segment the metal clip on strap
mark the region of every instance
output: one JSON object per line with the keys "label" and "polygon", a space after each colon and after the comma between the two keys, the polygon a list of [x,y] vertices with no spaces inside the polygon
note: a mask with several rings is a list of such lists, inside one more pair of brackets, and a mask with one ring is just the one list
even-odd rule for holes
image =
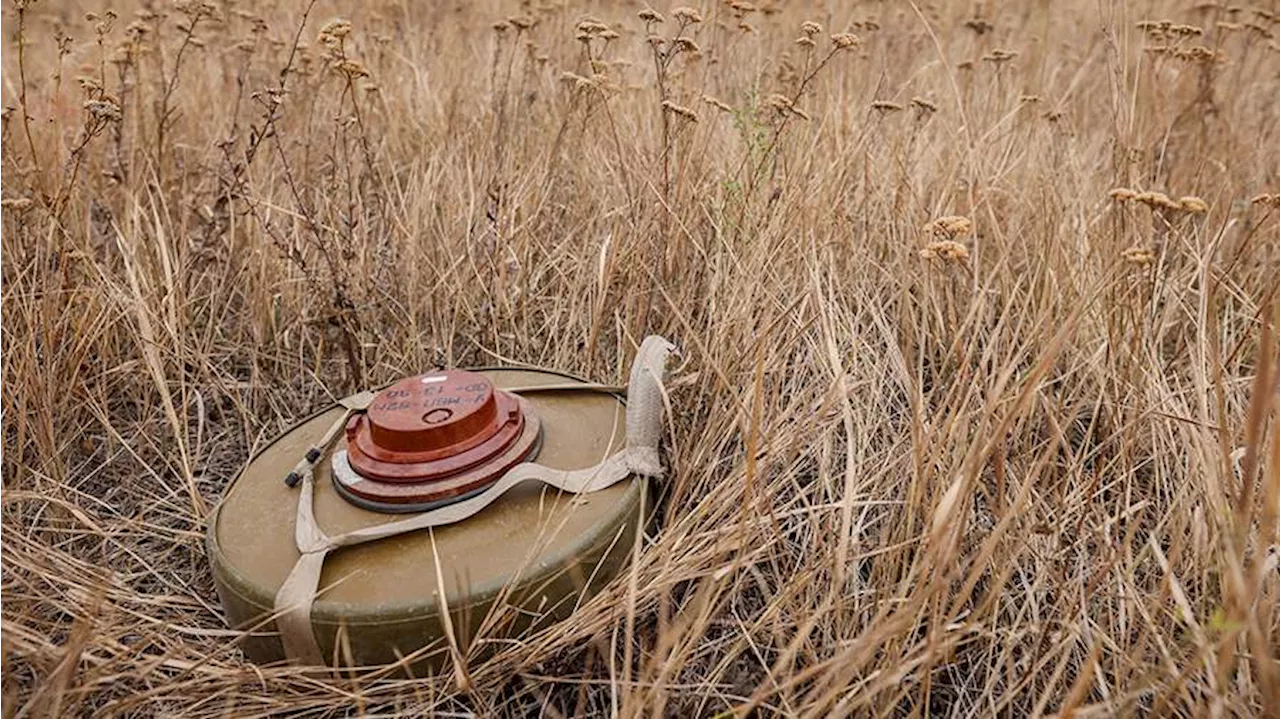
{"label": "metal clip on strap", "polygon": [[[601,490],[633,475],[660,478],[663,473],[658,447],[661,438],[664,401],[662,385],[666,361],[674,346],[661,336],[646,336],[632,365],[627,391],[626,426],[626,447],[594,466],[578,470],[557,470],[534,463],[523,463],[512,468],[492,486],[475,497],[393,522],[355,530],[331,537],[325,534],[316,521],[313,510],[314,480],[312,468],[352,413],[367,408],[374,395],[366,391],[342,401],[346,410],[315,451],[315,447],[288,478],[301,485],[295,523],[295,540],[300,556],[275,596],[274,607],[285,653],[290,662],[308,665],[325,665],[310,618],[325,558],[332,550],[433,527],[455,523],[473,516],[516,485],[534,479],[566,492],[587,493]],[[598,386],[588,385],[582,388],[594,392]]]}

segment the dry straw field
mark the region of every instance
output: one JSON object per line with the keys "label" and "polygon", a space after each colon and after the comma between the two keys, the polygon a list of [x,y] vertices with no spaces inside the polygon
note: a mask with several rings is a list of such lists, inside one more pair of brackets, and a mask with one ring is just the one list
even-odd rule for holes
{"label": "dry straw field", "polygon": [[[719,2],[682,8],[619,0],[70,2],[16,0],[3,7],[3,716],[495,715],[1274,716],[1280,711],[1280,443],[1277,439],[1280,239],[1280,17],[1269,0],[1239,6],[1189,0]],[[203,518],[253,450],[335,396],[439,365],[533,362],[616,383],[645,333],[662,332],[683,348],[668,384],[670,480],[633,571],[558,627],[474,654],[460,672],[411,680],[371,671],[329,676],[247,664],[221,617],[202,547]]]}

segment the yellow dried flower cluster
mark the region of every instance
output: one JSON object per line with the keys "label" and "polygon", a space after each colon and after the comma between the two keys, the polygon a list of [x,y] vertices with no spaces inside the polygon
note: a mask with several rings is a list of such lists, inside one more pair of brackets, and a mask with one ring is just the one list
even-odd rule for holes
{"label": "yellow dried flower cluster", "polygon": [[859,42],[858,36],[852,33],[836,33],[830,37],[834,47],[838,49],[850,49],[856,47]]}
{"label": "yellow dried flower cluster", "polygon": [[1145,191],[1137,193],[1134,197],[1133,201],[1144,204],[1153,209],[1176,210],[1181,209],[1179,204],[1170,198],[1164,193],[1156,191]]}
{"label": "yellow dried flower cluster", "polygon": [[684,6],[680,6],[671,11],[672,16],[682,23],[690,24],[694,24],[703,22],[703,17],[698,11],[690,7]]}
{"label": "yellow dried flower cluster", "polygon": [[25,210],[33,204],[33,200],[29,198],[24,197],[22,198],[6,198],[0,201],[0,207],[8,208],[17,211]]}
{"label": "yellow dried flower cluster", "polygon": [[333,64],[334,69],[351,79],[364,77],[368,77],[369,73],[366,69],[363,64],[356,60],[350,59],[342,59]]}
{"label": "yellow dried flower cluster", "polygon": [[969,218],[957,215],[937,218],[924,227],[924,232],[940,238],[952,239],[967,236],[972,232],[972,223]]}
{"label": "yellow dried flower cluster", "polygon": [[772,94],[766,99],[764,104],[780,116],[795,116],[807,120],[811,119],[809,114],[797,107],[791,99],[781,94]]}
{"label": "yellow dried flower cluster", "polygon": [[918,114],[929,114],[937,111],[937,106],[931,101],[925,98],[919,97],[913,97],[910,102],[912,106],[916,108]]}
{"label": "yellow dried flower cluster", "polygon": [[1225,54],[1202,45],[1183,48],[1167,45],[1145,47],[1145,51],[1152,54],[1168,56],[1178,60],[1189,62],[1209,63],[1213,62],[1220,63],[1226,61]]}
{"label": "yellow dried flower cluster", "polygon": [[327,22],[321,29],[318,36],[318,41],[325,45],[334,40],[340,40],[348,36],[352,30],[352,25],[349,21],[339,18],[335,18]]}
{"label": "yellow dried flower cluster", "polygon": [[954,240],[940,240],[931,242],[924,248],[919,251],[919,256],[925,259],[939,259],[950,262],[966,262],[969,258],[969,250],[964,244]]}
{"label": "yellow dried flower cluster", "polygon": [[118,103],[111,98],[104,96],[101,98],[85,102],[83,106],[94,120],[105,122],[116,122],[120,120],[122,116],[121,109]]}
{"label": "yellow dried flower cluster", "polygon": [[1129,188],[1117,187],[1108,192],[1109,197],[1118,202],[1135,202],[1147,205],[1153,210],[1161,210],[1173,212],[1181,212],[1198,215],[1207,213],[1209,208],[1207,202],[1198,196],[1185,196],[1177,200],[1172,200],[1166,193],[1154,191],[1137,191]]}
{"label": "yellow dried flower cluster", "polygon": [[597,35],[610,30],[608,25],[593,18],[588,17],[583,19],[577,24],[576,29],[578,33],[590,35]]}
{"label": "yellow dried flower cluster", "polygon": [[697,122],[698,118],[697,114],[689,108],[677,104],[669,100],[665,100],[660,104],[664,110],[691,122]]}
{"label": "yellow dried flower cluster", "polygon": [[710,95],[703,95],[701,99],[703,102],[725,112],[732,112],[733,110],[731,106],[724,102]]}
{"label": "yellow dried flower cluster", "polygon": [[1195,196],[1185,196],[1179,199],[1179,204],[1182,210],[1191,214],[1206,214],[1208,211],[1208,204],[1202,198]]}
{"label": "yellow dried flower cluster", "polygon": [[674,47],[678,51],[686,52],[694,54],[701,54],[701,49],[693,39],[686,37],[678,37],[673,40]]}
{"label": "yellow dried flower cluster", "polygon": [[991,22],[979,17],[964,22],[964,26],[980,36],[985,34],[993,30],[995,26]]}
{"label": "yellow dried flower cluster", "polygon": [[1137,27],[1145,32],[1149,38],[1156,40],[1175,39],[1199,36],[1204,34],[1203,29],[1196,26],[1181,24],[1176,24],[1169,20],[1153,21],[1148,20],[1137,23]]}
{"label": "yellow dried flower cluster", "polygon": [[1124,260],[1129,263],[1140,266],[1144,266],[1152,264],[1156,258],[1155,252],[1149,248],[1138,246],[1134,246],[1122,251],[1121,255]]}

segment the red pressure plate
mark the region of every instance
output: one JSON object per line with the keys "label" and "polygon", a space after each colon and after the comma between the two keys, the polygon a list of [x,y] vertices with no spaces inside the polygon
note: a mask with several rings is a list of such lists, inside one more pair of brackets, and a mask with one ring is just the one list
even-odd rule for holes
{"label": "red pressure plate", "polygon": [[495,482],[507,469],[530,456],[537,439],[536,427],[526,427],[524,403],[515,396],[495,389],[486,376],[462,370],[449,370],[406,378],[380,392],[364,414],[354,416],[346,427],[348,460],[352,470],[365,480],[345,487],[369,500],[400,503],[438,500],[463,494]]}

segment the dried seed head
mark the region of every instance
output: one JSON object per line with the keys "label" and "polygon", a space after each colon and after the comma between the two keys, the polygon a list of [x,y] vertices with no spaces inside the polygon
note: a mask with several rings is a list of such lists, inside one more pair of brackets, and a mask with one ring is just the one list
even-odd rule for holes
{"label": "dried seed head", "polygon": [[513,27],[520,31],[528,30],[536,24],[536,20],[529,16],[515,16],[508,18],[507,22]]}
{"label": "dried seed head", "polygon": [[1125,249],[1121,254],[1123,259],[1128,263],[1140,266],[1146,266],[1152,264],[1156,258],[1155,252],[1149,248],[1139,246],[1135,246]]}
{"label": "dried seed head", "polygon": [[710,95],[705,95],[700,99],[705,103],[711,105],[724,112],[732,112],[732,107],[726,103]]}
{"label": "dried seed head", "polygon": [[1169,54],[1171,54],[1177,59],[1189,62],[1202,63],[1209,64],[1207,63],[1225,62],[1226,58],[1221,52],[1214,50],[1203,45],[1197,45],[1189,48],[1179,49],[1172,49]]}
{"label": "dried seed head", "polygon": [[334,69],[352,79],[356,78],[370,76],[365,67],[359,61],[348,59],[336,61],[332,66]]}
{"label": "dried seed head", "polygon": [[677,104],[669,100],[666,100],[661,103],[661,107],[666,111],[683,118],[691,122],[698,122],[698,115],[692,110],[686,107]]}
{"label": "dried seed head", "polygon": [[1192,214],[1205,214],[1208,210],[1208,205],[1202,198],[1195,196],[1185,196],[1180,199],[1178,203],[1183,211]]}
{"label": "dried seed head", "polygon": [[794,44],[808,48],[812,48],[816,46],[816,44],[812,37],[806,35],[797,38]]}
{"label": "dried seed head", "polygon": [[839,33],[831,36],[831,40],[835,48],[840,49],[850,49],[856,47],[859,41],[858,37],[851,33]]}
{"label": "dried seed head", "polygon": [[319,35],[322,40],[327,37],[337,39],[344,38],[349,35],[352,29],[352,25],[349,21],[339,18],[334,18],[327,22],[320,30]]}
{"label": "dried seed head", "polygon": [[872,109],[886,113],[900,111],[903,109],[902,105],[895,102],[884,100],[876,101],[871,104]]}
{"label": "dried seed head", "polygon": [[966,262],[970,256],[968,248],[958,241],[948,239],[930,242],[926,247],[919,251],[919,256],[926,259],[939,259],[950,262]]}
{"label": "dried seed head", "polygon": [[1142,30],[1149,36],[1157,39],[1164,36],[1173,25],[1172,21],[1168,20],[1162,20],[1158,21],[1152,20],[1144,20],[1136,23],[1136,27]]}
{"label": "dried seed head", "polygon": [[577,32],[592,35],[596,35],[609,30],[609,26],[592,18],[586,18],[579,22],[576,28]]}
{"label": "dried seed head", "polygon": [[689,24],[703,23],[703,18],[699,12],[691,7],[681,6],[671,11],[674,18],[681,22]]}
{"label": "dried seed head", "polygon": [[933,102],[921,97],[913,97],[910,102],[916,109],[919,114],[925,114],[932,113],[937,111],[937,107]]}
{"label": "dried seed head", "polygon": [[819,23],[812,21],[804,21],[801,26],[802,31],[805,35],[812,36],[820,34],[823,29]]}
{"label": "dried seed head", "polygon": [[492,28],[496,33],[500,34],[504,33],[509,29],[509,25],[504,21],[499,21],[492,24]]}
{"label": "dried seed head", "polygon": [[1280,208],[1280,193],[1272,194],[1262,193],[1250,199],[1251,204],[1269,207]]}
{"label": "dried seed head", "polygon": [[1152,209],[1175,210],[1181,209],[1180,205],[1161,192],[1147,191],[1136,194],[1133,199],[1138,202],[1145,204]]}
{"label": "dried seed head", "polygon": [[937,237],[952,239],[969,235],[972,230],[972,222],[966,216],[946,216],[935,219],[924,228],[925,232],[929,233]]}
{"label": "dried seed head", "polygon": [[976,34],[980,36],[994,29],[994,25],[988,21],[981,18],[974,18],[964,23],[965,27],[971,30]]}
{"label": "dried seed head", "polygon": [[695,41],[687,37],[679,37],[674,40],[674,46],[676,50],[696,54],[700,54],[701,50]]}
{"label": "dried seed head", "polygon": [[756,12],[758,8],[751,3],[747,2],[736,1],[730,3],[730,8],[738,17],[751,13]]}
{"label": "dried seed head", "polygon": [[118,104],[112,100],[104,97],[103,99],[91,100],[84,103],[83,107],[89,112],[90,116],[96,120],[108,122],[113,122],[121,120],[121,110]]}
{"label": "dried seed head", "polygon": [[981,58],[983,61],[998,64],[1007,62],[1018,56],[1019,52],[997,48]]}
{"label": "dried seed head", "polygon": [[0,207],[8,208],[17,211],[25,210],[33,204],[33,200],[29,198],[5,198],[0,201]]}
{"label": "dried seed head", "polygon": [[764,104],[780,116],[792,115],[798,118],[806,120],[810,119],[809,114],[795,105],[787,96],[774,94],[765,98]]}
{"label": "dried seed head", "polygon": [[788,112],[793,106],[793,102],[788,98],[780,94],[772,94],[764,101],[766,105],[779,112]]}
{"label": "dried seed head", "polygon": [[650,8],[646,8],[638,13],[638,18],[647,23],[660,23],[664,22],[662,15]]}
{"label": "dried seed head", "polygon": [[1119,202],[1127,202],[1134,199],[1138,193],[1133,190],[1128,188],[1118,187],[1109,191],[1108,195],[1113,199]]}

